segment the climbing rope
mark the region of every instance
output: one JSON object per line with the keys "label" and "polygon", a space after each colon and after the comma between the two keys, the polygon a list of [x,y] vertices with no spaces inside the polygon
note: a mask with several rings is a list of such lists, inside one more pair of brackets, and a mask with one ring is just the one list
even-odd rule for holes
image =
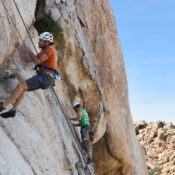
{"label": "climbing rope", "polygon": [[[3,6],[9,18],[13,24],[17,32],[19,37],[23,43],[24,45],[25,43],[25,42],[20,33],[18,30],[18,29],[9,12],[5,5],[6,4],[2,1],[4,0],[1,0]],[[36,55],[38,53],[33,41],[28,30],[26,25],[24,21],[17,5],[15,1],[16,0],[13,0],[14,3],[17,10],[24,25],[26,30],[29,37],[36,52]],[[4,68],[0,68],[0,70],[4,70]],[[9,70],[16,70],[14,69],[10,69],[6,68]]]}
{"label": "climbing rope", "polygon": [[10,14],[9,13],[9,12],[4,3],[3,0],[1,0],[2,3],[4,8],[8,15],[8,16],[12,22],[19,36],[23,43],[24,43],[24,41],[16,26],[16,25],[13,20]]}
{"label": "climbing rope", "polygon": [[16,69],[5,68],[1,68],[0,66],[0,70],[4,71],[5,70],[9,70],[16,71]]}
{"label": "climbing rope", "polygon": [[[15,0],[13,0],[15,6],[17,10],[24,25],[27,33],[29,37],[36,52],[36,54],[38,54],[37,50],[33,41],[27,28],[27,25],[25,23],[23,18],[17,5]],[[2,1],[3,0],[1,0],[1,1]]]}
{"label": "climbing rope", "polygon": [[[69,120],[66,116],[66,114],[64,110],[56,93],[52,85],[51,88],[56,98],[57,102],[59,105],[63,113],[69,127],[73,136],[78,147],[82,157],[86,166],[86,167],[88,170],[90,174],[91,175],[91,172],[88,166],[87,165],[86,157],[80,145],[80,143],[78,137],[77,137],[75,129],[72,126],[72,125]],[[24,25],[28,35],[36,52],[38,54],[37,50],[28,30],[23,18],[17,5],[15,1],[16,0],[13,0],[14,3],[17,10]],[[20,38],[23,42],[24,44],[24,41],[21,36],[17,28],[15,23],[14,23],[12,18],[9,13],[9,12],[4,3],[3,0],[1,0],[2,3],[4,8],[6,11],[16,30]]]}

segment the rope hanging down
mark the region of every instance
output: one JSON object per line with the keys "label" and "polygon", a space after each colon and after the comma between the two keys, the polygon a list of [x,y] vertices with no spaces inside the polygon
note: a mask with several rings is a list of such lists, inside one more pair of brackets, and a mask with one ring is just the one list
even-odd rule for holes
{"label": "rope hanging down", "polygon": [[[83,158],[85,164],[87,165],[86,158],[78,140],[78,138],[77,138],[75,129],[72,128],[72,126],[68,120],[68,118],[67,118],[63,108],[62,107],[62,106],[56,93],[52,85],[51,88],[54,94],[61,109],[63,113],[68,125],[75,140],[81,154]],[[38,54],[37,50],[31,37],[29,32],[28,31],[27,27],[22,16],[18,7],[15,1],[16,0],[13,0],[14,3],[17,10],[24,25],[28,35],[36,52]],[[12,22],[15,27],[16,30],[19,36],[23,42],[24,44],[24,41],[21,36],[17,28],[15,23],[14,23],[12,18],[9,13],[9,12],[4,3],[3,0],[1,0],[2,4],[3,4],[4,8],[8,14],[8,15]],[[88,166],[87,167],[87,168],[90,174],[91,174],[91,172]]]}
{"label": "rope hanging down", "polygon": [[23,43],[24,43],[24,41],[16,26],[16,25],[13,20],[9,13],[9,12],[4,3],[3,0],[1,0],[2,3],[4,8],[8,15],[8,16],[12,22],[19,36]]}
{"label": "rope hanging down", "polygon": [[23,23],[27,33],[29,37],[36,52],[36,54],[38,54],[37,50],[31,37],[26,25],[22,16],[16,3],[15,0],[13,0],[13,1],[18,12]]}

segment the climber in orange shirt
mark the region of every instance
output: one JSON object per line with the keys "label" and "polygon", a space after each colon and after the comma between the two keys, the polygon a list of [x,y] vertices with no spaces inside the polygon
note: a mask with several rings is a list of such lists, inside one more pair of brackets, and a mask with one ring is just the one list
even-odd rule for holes
{"label": "climber in orange shirt", "polygon": [[53,84],[55,77],[56,76],[60,76],[60,75],[56,70],[56,55],[54,49],[50,46],[53,45],[53,36],[50,32],[45,32],[40,34],[39,40],[38,44],[41,51],[40,53],[36,55],[31,51],[29,47],[25,46],[26,45],[20,46],[20,42],[16,42],[15,46],[19,53],[21,57],[26,63],[33,62],[36,64],[35,68],[37,71],[37,75],[19,83],[14,91],[8,98],[5,102],[0,102],[0,112],[1,112],[6,109],[6,107],[10,104],[15,101],[13,107],[10,111],[3,113],[0,114],[3,118],[15,117],[16,111],[19,107],[24,97],[24,92],[29,91],[33,91],[41,88],[42,89],[47,89]]}

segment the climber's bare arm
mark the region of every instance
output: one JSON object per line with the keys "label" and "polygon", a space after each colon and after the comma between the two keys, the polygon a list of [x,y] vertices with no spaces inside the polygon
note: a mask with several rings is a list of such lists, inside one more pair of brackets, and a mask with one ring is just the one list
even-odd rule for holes
{"label": "climber's bare arm", "polygon": [[22,47],[21,47],[19,42],[18,41],[15,43],[15,47],[18,51],[22,59],[27,63],[32,62],[32,61],[24,52]]}
{"label": "climber's bare arm", "polygon": [[82,117],[83,113],[80,111],[79,111],[76,118],[70,118],[70,120],[75,121],[80,121]]}
{"label": "climber's bare arm", "polygon": [[71,124],[75,127],[80,127],[80,124]]}
{"label": "climber's bare arm", "polygon": [[37,57],[36,56],[31,50],[29,47],[25,46],[25,50],[29,55],[32,61],[36,64],[40,64],[45,61],[49,58],[47,54],[44,54],[40,57],[39,58]]}

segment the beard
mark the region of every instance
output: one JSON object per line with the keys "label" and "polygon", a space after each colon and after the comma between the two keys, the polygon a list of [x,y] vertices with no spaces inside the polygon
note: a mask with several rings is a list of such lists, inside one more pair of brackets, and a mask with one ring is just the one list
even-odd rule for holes
{"label": "beard", "polygon": [[46,46],[44,45],[40,44],[37,46],[41,49],[42,49]]}

